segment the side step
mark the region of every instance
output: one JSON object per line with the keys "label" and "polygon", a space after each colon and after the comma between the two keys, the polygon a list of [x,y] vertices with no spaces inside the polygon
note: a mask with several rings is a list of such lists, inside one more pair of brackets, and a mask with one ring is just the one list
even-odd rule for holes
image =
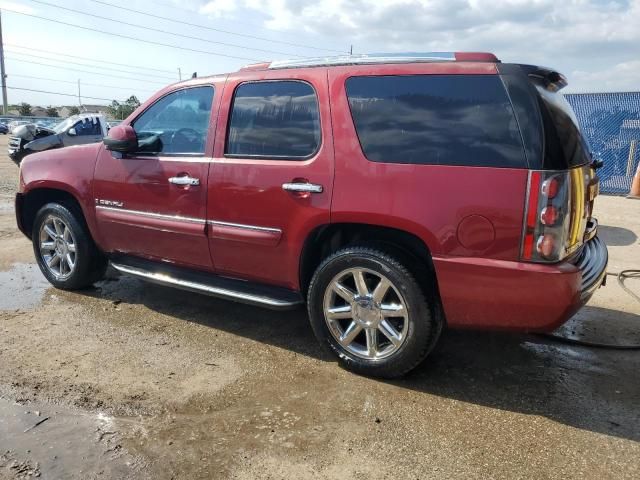
{"label": "side step", "polygon": [[304,303],[300,293],[283,288],[219,276],[212,273],[203,272],[132,257],[119,257],[111,260],[111,265],[118,271],[154,283],[243,303],[279,310],[292,309]]}

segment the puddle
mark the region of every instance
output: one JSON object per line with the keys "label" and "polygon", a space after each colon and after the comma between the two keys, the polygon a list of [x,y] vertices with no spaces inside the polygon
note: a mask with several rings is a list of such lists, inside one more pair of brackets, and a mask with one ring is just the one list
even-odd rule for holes
{"label": "puddle", "polygon": [[567,322],[556,330],[553,335],[570,341],[584,343],[597,346],[617,348],[631,348],[635,346],[640,346],[640,315],[632,313],[587,305]]}
{"label": "puddle", "polygon": [[38,305],[42,300],[47,289],[51,287],[49,283],[45,278],[36,264],[14,264],[10,270],[6,271],[0,272],[0,310],[30,309]]}
{"label": "puddle", "polygon": [[104,478],[128,478],[143,468],[143,462],[126,451],[119,442],[121,437],[118,426],[113,418],[101,413],[96,414],[82,413],[54,405],[30,403],[23,406],[0,398],[0,478],[4,473],[17,475],[26,473],[43,478],[93,478],[98,475],[104,475]]}

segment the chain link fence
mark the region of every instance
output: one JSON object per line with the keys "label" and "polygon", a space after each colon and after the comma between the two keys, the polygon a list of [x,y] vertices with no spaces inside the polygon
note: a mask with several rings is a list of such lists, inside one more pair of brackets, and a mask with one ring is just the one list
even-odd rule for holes
{"label": "chain link fence", "polygon": [[616,195],[628,195],[632,180],[640,161],[640,92],[627,92],[625,93],[602,93],[568,94],[564,95],[575,111],[581,127],[589,142],[595,157],[603,161],[605,165],[598,171],[601,192]]}

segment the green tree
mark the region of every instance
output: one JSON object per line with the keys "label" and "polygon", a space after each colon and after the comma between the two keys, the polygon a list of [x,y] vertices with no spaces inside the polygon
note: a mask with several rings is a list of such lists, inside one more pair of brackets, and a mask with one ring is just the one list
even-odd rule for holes
{"label": "green tree", "polygon": [[31,105],[27,103],[23,102],[19,105],[18,109],[19,115],[24,116],[30,116],[33,114],[31,109]]}
{"label": "green tree", "polygon": [[110,114],[114,119],[122,120],[129,116],[134,110],[140,106],[140,102],[134,94],[122,103],[118,102],[117,100],[113,100],[111,104],[108,108]]}
{"label": "green tree", "polygon": [[59,117],[57,109],[54,107],[50,106],[46,108],[46,115],[49,117]]}
{"label": "green tree", "polygon": [[68,107],[69,115],[76,115],[80,113],[80,109],[79,108],[75,106]]}

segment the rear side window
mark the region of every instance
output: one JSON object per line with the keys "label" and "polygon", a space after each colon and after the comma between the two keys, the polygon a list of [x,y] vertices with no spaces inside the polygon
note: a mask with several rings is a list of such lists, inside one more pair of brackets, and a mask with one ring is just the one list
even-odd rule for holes
{"label": "rear side window", "polygon": [[542,102],[542,115],[544,120],[546,145],[545,154],[545,168],[556,169],[562,169],[587,164],[591,159],[590,148],[579,127],[578,121],[573,110],[565,98],[561,93],[549,90],[535,81],[537,90]]}
{"label": "rear side window", "polygon": [[364,154],[369,160],[377,162],[525,168],[526,164],[520,132],[509,99],[498,75],[407,75],[401,76],[350,77],[346,83],[346,90],[355,126]]}
{"label": "rear side window", "polygon": [[237,87],[233,101],[225,154],[229,156],[278,158],[287,159],[304,159],[314,154],[320,146],[320,126],[318,104],[315,92],[311,85],[298,81],[265,81],[241,84]]}

